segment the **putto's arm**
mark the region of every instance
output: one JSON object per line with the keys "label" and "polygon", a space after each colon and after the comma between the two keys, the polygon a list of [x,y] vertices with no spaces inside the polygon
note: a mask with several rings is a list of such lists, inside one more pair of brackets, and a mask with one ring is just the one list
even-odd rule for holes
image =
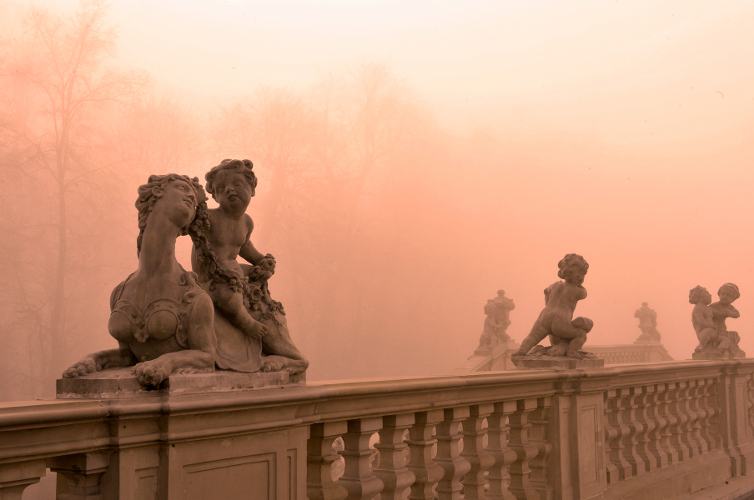
{"label": "putto's arm", "polygon": [[250,240],[250,236],[253,230],[253,220],[247,215],[246,215],[248,231],[245,243],[241,247],[239,251],[239,255],[248,262],[257,266],[264,257],[264,255],[256,249]]}

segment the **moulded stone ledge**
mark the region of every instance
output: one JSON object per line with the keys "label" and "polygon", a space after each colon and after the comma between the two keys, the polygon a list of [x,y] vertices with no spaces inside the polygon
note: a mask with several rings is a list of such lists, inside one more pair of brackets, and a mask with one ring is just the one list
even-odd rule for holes
{"label": "moulded stone ledge", "polygon": [[91,399],[170,396],[176,395],[243,391],[305,384],[305,373],[292,376],[287,372],[245,373],[218,370],[212,373],[198,374],[173,374],[158,387],[148,388],[141,386],[132,374],[130,368],[118,368],[90,374],[77,378],[63,378],[56,381],[58,399]]}

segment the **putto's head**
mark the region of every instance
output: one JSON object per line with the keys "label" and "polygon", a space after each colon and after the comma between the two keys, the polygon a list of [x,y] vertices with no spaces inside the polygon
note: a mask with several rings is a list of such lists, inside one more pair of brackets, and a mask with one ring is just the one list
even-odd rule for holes
{"label": "putto's head", "polygon": [[156,203],[168,194],[168,199],[175,201],[175,207],[167,207],[167,209],[174,208],[185,213],[182,217],[185,221],[180,222],[180,235],[188,235],[188,229],[198,206],[206,202],[206,195],[197,177],[192,178],[188,176],[172,173],[164,175],[151,175],[146,184],[139,186],[137,199],[135,205],[138,211],[138,226],[140,231],[137,240],[137,256],[140,252],[143,233],[147,226],[149,215],[154,211]]}
{"label": "putto's head", "polygon": [[488,300],[484,307],[484,311],[487,316],[491,315],[495,313],[495,305],[493,301],[492,300]]}
{"label": "putto's head", "polygon": [[577,254],[567,254],[558,264],[559,270],[558,277],[567,281],[582,283],[585,275],[587,273],[589,266],[583,257]]}
{"label": "putto's head", "polygon": [[206,191],[213,195],[213,199],[218,200],[218,195],[222,195],[222,190],[232,183],[229,179],[236,175],[245,181],[250,191],[250,196],[254,196],[257,183],[257,179],[253,171],[253,163],[247,159],[242,160],[234,159],[224,159],[220,164],[214,167],[205,175],[206,183]]}
{"label": "putto's head", "polygon": [[728,304],[740,298],[740,293],[738,288],[736,284],[730,283],[726,283],[720,287],[717,293],[720,301]]}
{"label": "putto's head", "polygon": [[701,303],[707,305],[711,302],[711,295],[704,286],[697,286],[690,290],[689,295],[689,302],[692,304],[696,304]]}

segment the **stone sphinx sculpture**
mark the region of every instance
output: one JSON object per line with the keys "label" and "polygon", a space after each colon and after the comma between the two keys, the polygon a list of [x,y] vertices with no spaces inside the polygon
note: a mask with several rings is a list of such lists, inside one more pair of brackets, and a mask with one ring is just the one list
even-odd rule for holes
{"label": "stone sphinx sculpture", "polygon": [[697,286],[689,291],[689,302],[695,306],[692,312],[692,324],[696,333],[699,343],[692,355],[692,359],[723,359],[745,357],[745,353],[738,346],[741,337],[735,332],[728,331],[724,321],[729,317],[737,318],[741,315],[732,305],[733,301],[740,297],[738,287],[731,283],[726,283],[718,290],[719,301],[711,305],[712,297],[705,287]]}
{"label": "stone sphinx sculpture", "polygon": [[63,378],[73,378],[110,368],[133,367],[132,373],[143,386],[157,386],[173,373],[204,373],[214,371],[216,342],[213,326],[213,306],[210,298],[198,283],[195,274],[184,270],[175,258],[175,244],[178,236],[187,234],[198,205],[205,202],[206,196],[197,178],[174,174],[150,176],[147,183],[139,187],[136,205],[140,231],[137,241],[138,268],[113,290],[110,301],[111,313],[108,325],[109,332],[118,342],[119,348],[92,353],[63,372]]}
{"label": "stone sphinx sculpture", "polygon": [[[556,282],[545,289],[545,306],[528,335],[522,342],[519,350],[511,356],[515,363],[519,365],[516,359],[529,355],[534,356],[565,357],[580,360],[584,359],[597,360],[595,355],[580,350],[586,341],[587,334],[593,327],[592,320],[582,317],[573,318],[574,311],[578,302],[588,295],[582,284],[589,265],[582,256],[575,254],[567,254],[558,264],[559,269],[558,276],[564,280]],[[550,339],[551,347],[539,346],[533,350],[548,335]]]}
{"label": "stone sphinx sculpture", "polygon": [[[109,333],[118,341],[119,348],[92,353],[63,372],[63,378],[75,378],[113,368],[133,367],[131,371],[142,386],[157,387],[173,374],[214,372],[215,368],[247,373],[281,371],[294,375],[302,374],[309,364],[290,339],[282,305],[270,297],[267,282],[274,272],[276,260],[270,255],[261,255],[248,240],[254,225],[245,211],[257,183],[249,160],[226,160],[207,174],[208,190],[220,204],[220,209],[207,210],[205,193],[197,178],[174,174],[150,176],[148,183],[139,187],[138,208],[140,233],[137,239],[138,269],[115,288],[111,296],[111,314],[108,326]],[[190,233],[195,245],[191,263],[197,274],[184,270],[175,258],[176,237]],[[239,254],[253,265],[241,265],[235,259]]]}
{"label": "stone sphinx sculpture", "polygon": [[499,290],[496,298],[488,300],[484,310],[486,316],[483,331],[481,335],[478,351],[492,349],[501,343],[508,341],[510,338],[506,331],[511,322],[510,319],[510,311],[516,308],[513,300],[505,296],[504,290]]}
{"label": "stone sphinx sculpture", "polygon": [[635,311],[634,317],[639,319],[639,324],[638,326],[642,333],[634,343],[655,343],[660,342],[661,336],[656,327],[657,325],[657,314],[653,309],[649,308],[647,302],[643,302],[640,308]]}

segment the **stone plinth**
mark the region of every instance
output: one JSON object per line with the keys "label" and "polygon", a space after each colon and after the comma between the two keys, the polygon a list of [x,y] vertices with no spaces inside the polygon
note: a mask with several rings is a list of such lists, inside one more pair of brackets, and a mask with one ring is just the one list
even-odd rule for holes
{"label": "stone plinth", "polygon": [[142,387],[131,372],[131,368],[117,368],[94,373],[77,378],[65,378],[57,380],[57,399],[78,398],[121,398],[167,396],[204,393],[218,393],[253,390],[305,384],[305,373],[292,376],[286,372],[252,373],[245,373],[226,371],[219,371],[203,374],[173,374],[158,387],[149,389]]}
{"label": "stone plinth", "polygon": [[593,358],[578,359],[562,356],[512,356],[511,360],[517,369],[553,370],[562,369],[588,368],[603,367],[605,363],[603,359]]}
{"label": "stone plinth", "polygon": [[706,350],[702,351],[696,351],[692,353],[692,360],[717,360],[730,359],[730,356],[724,356],[724,354],[718,351],[710,350]]}

